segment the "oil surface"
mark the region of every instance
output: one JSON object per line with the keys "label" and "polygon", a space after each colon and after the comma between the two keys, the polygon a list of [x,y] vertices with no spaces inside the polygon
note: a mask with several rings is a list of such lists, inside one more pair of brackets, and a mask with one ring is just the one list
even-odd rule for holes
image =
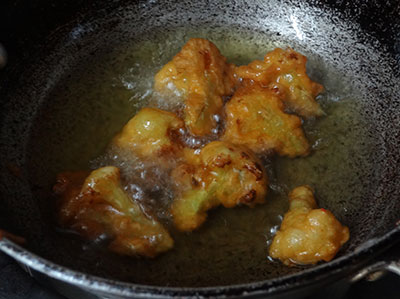
{"label": "oil surface", "polygon": [[[203,286],[222,285],[258,281],[297,271],[300,268],[288,268],[268,259],[268,245],[288,206],[287,194],[292,188],[307,183],[315,189],[319,205],[330,210],[351,229],[352,223],[350,215],[362,204],[362,177],[357,170],[360,166],[370,168],[367,160],[360,160],[373,148],[364,129],[365,121],[358,116],[362,108],[354,98],[356,94],[334,70],[320,63],[320,59],[312,57],[312,49],[294,48],[310,57],[309,67],[311,78],[324,85],[326,90],[318,99],[326,114],[321,119],[304,122],[305,133],[313,147],[313,153],[305,158],[292,159],[275,157],[272,162],[266,163],[270,179],[269,191],[266,204],[255,208],[239,207],[231,209],[219,208],[210,212],[207,222],[198,230],[192,233],[179,233],[172,230],[175,248],[153,260],[117,257],[109,253],[100,253],[99,269],[105,258],[120,263],[118,278],[137,283],[173,286]],[[124,44],[98,53],[71,71],[52,93],[50,104],[42,110],[41,116],[51,115],[38,131],[52,141],[51,145],[41,147],[38,155],[46,158],[48,177],[55,177],[57,173],[67,170],[87,169],[113,163],[127,173],[133,168],[123,158],[103,154],[110,140],[139,109],[148,105],[168,109],[174,108],[162,100],[153,96],[152,87],[154,74],[178,52],[183,44],[191,37],[202,37],[211,40],[230,61],[239,65],[262,58],[266,52],[276,47],[291,46],[288,42],[272,42],[267,36],[263,39],[250,33],[244,36],[227,29],[199,29],[195,31],[183,29],[152,36]],[[162,200],[169,201],[173,196],[168,190],[168,183],[155,174],[151,183],[160,195],[149,204],[155,206]],[[135,171],[140,171],[140,165],[135,161]],[[159,214],[164,222],[168,222],[168,217]],[[132,188],[135,182],[127,183],[127,188]]]}

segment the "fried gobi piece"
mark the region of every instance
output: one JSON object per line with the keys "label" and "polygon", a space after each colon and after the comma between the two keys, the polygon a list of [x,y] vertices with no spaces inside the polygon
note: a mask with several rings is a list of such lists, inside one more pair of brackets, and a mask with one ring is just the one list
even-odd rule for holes
{"label": "fried gobi piece", "polygon": [[141,209],[125,192],[120,183],[120,172],[118,168],[111,166],[106,166],[93,171],[88,176],[88,172],[68,172],[60,174],[57,179],[57,183],[54,187],[55,193],[60,197],[58,219],[60,226],[75,231],[88,240],[95,240],[102,236],[106,236],[109,240],[108,249],[121,255],[153,257],[173,247],[173,241],[166,229],[157,221],[146,216]]}
{"label": "fried gobi piece", "polygon": [[253,207],[255,204],[264,203],[267,190],[267,177],[261,164],[251,151],[244,147],[220,141],[215,141],[206,145],[197,156],[195,153],[188,157],[186,162],[181,164],[173,171],[172,175],[173,179],[176,183],[178,194],[172,205],[171,210],[173,217],[175,226],[182,231],[191,231],[199,227],[206,219],[208,210],[221,205],[225,207],[230,208],[240,204],[244,204]]}
{"label": "fried gobi piece", "polygon": [[186,43],[178,54],[157,73],[155,77],[154,89],[163,94],[175,94],[175,96],[181,97],[184,104],[184,119],[187,126],[193,134],[200,136],[210,134],[217,125],[215,115],[219,113],[223,105],[223,96],[231,95],[236,81],[234,77],[234,65],[227,63],[225,57],[221,55],[217,47],[211,42],[207,40],[198,38],[193,38]]}
{"label": "fried gobi piece", "polygon": [[253,61],[249,65],[236,68],[236,75],[245,80],[252,80],[264,86],[268,86],[280,90],[281,98],[289,109],[301,116],[307,118],[314,116],[321,116],[325,114],[315,99],[317,95],[323,91],[323,86],[311,80],[306,73],[306,63],[308,58],[290,48],[285,50],[277,48],[266,54],[263,61],[257,60]]}
{"label": "fried gobi piece", "polygon": [[133,152],[138,156],[142,158],[169,158],[179,156],[182,150],[181,144],[179,141],[179,136],[184,128],[184,122],[174,113],[154,108],[143,108],[125,125],[120,133],[114,137],[112,144],[120,148]]}
{"label": "fried gobi piece", "polygon": [[276,152],[280,155],[289,157],[306,156],[309,152],[310,147],[301,126],[302,122],[299,117],[285,113],[283,104],[279,97],[273,89],[264,88],[256,84],[247,84],[240,87],[229,102],[225,106],[226,121],[224,134],[221,139],[232,143],[244,145],[257,153],[272,151]]}
{"label": "fried gobi piece", "polygon": [[276,234],[269,249],[269,253],[271,257],[280,259],[285,265],[302,264],[314,264],[320,261],[330,261],[336,254],[344,243],[348,241],[349,237],[349,229],[341,224],[330,211],[323,209],[318,209],[314,197],[312,189],[308,186],[300,186],[291,191],[289,195],[290,203],[289,211],[285,215],[280,229]]}

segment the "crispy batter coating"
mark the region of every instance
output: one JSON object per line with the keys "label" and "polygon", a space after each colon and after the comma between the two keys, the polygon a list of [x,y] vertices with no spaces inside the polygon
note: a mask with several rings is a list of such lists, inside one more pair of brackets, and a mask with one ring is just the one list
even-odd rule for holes
{"label": "crispy batter coating", "polygon": [[269,253],[271,257],[280,259],[285,265],[302,264],[314,264],[320,261],[330,261],[336,254],[344,243],[348,241],[349,237],[349,230],[346,226],[342,226],[332,213],[324,209],[318,209],[314,197],[312,189],[308,186],[301,186],[296,188],[289,194],[290,202],[290,206],[289,210],[285,215],[280,229],[275,236],[269,249]]}
{"label": "crispy batter coating", "polygon": [[111,166],[106,166],[93,171],[89,174],[85,172],[68,172],[60,174],[57,179],[57,183],[54,187],[55,193],[60,196],[58,220],[62,227],[72,229],[88,240],[94,240],[102,236],[107,236],[110,240],[108,249],[121,255],[153,257],[173,247],[173,241],[166,229],[156,220],[148,218],[142,211],[138,204],[133,201],[125,192],[120,183],[120,173],[118,168]]}
{"label": "crispy batter coating", "polygon": [[179,140],[179,136],[184,128],[184,123],[176,114],[158,109],[154,108],[143,108],[127,123],[119,134],[115,136],[112,143],[120,148],[133,151],[137,155],[142,158],[169,158],[179,156],[182,150],[182,146]]}
{"label": "crispy batter coating", "polygon": [[206,219],[208,210],[220,205],[230,208],[240,204],[244,204],[252,207],[256,204],[264,202],[267,189],[267,178],[265,172],[257,158],[247,148],[220,141],[214,141],[205,146],[198,155],[189,156],[187,162],[182,164],[173,171],[172,176],[176,183],[178,192],[178,197],[174,200],[171,210],[174,220],[175,226],[182,231],[191,231],[199,227]]}
{"label": "crispy batter coating", "polygon": [[316,96],[323,91],[323,86],[311,80],[306,73],[306,66],[307,58],[299,53],[290,48],[286,50],[277,48],[266,54],[263,61],[257,60],[253,61],[249,65],[236,68],[236,75],[245,80],[252,80],[264,86],[268,86],[280,90],[282,100],[289,109],[306,118],[314,116],[319,116],[323,115],[323,111],[319,105],[315,100]]}
{"label": "crispy batter coating", "polygon": [[240,87],[225,107],[226,119],[226,125],[224,134],[221,139],[237,144],[241,144],[246,146],[255,152],[275,151],[280,155],[292,157],[305,156],[309,153],[309,145],[307,140],[301,127],[302,122],[299,117],[285,113],[283,104],[279,97],[274,90],[262,87],[257,84],[247,84]]}
{"label": "crispy batter coating", "polygon": [[184,113],[184,119],[186,124],[192,133],[196,135],[205,135],[210,134],[217,124],[214,115],[219,114],[223,104],[223,96],[231,95],[236,81],[234,77],[234,65],[226,63],[226,58],[222,55],[214,44],[208,40],[197,38],[193,38],[188,41],[177,55],[156,74],[155,79],[154,89],[165,94],[174,94],[181,97],[185,104]]}

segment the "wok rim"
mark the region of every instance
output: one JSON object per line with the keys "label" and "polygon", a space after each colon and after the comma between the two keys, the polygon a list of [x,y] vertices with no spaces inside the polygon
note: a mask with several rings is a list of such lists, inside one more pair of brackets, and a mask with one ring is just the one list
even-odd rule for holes
{"label": "wok rim", "polygon": [[371,239],[364,243],[352,252],[326,263],[321,264],[305,270],[292,274],[256,282],[232,285],[207,287],[169,287],[146,285],[138,284],[105,278],[71,269],[43,258],[7,239],[0,240],[0,250],[26,266],[49,277],[92,291],[113,295],[122,296],[158,297],[189,296],[211,296],[215,297],[224,296],[224,297],[242,295],[248,296],[264,294],[276,294],[285,291],[293,290],[301,288],[321,282],[338,275],[344,276],[345,271],[347,275],[353,274],[362,267],[364,262],[377,256],[382,251],[391,247],[400,241],[400,225],[380,237]]}

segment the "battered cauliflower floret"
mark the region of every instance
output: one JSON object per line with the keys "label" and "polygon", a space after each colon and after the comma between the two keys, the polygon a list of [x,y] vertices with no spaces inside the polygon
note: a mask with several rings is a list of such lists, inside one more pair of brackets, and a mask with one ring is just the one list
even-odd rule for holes
{"label": "battered cauliflower floret", "polygon": [[182,164],[174,170],[172,176],[177,186],[179,192],[178,197],[174,200],[171,210],[175,225],[180,231],[191,231],[199,227],[205,220],[207,216],[207,211],[219,205],[230,208],[240,204],[244,204],[252,207],[256,204],[264,202],[267,189],[267,178],[265,172],[260,163],[251,151],[242,146],[233,145],[229,143],[218,141],[214,141],[205,146],[197,156],[194,154],[189,158],[187,162]]}
{"label": "battered cauliflower floret", "polygon": [[230,101],[226,104],[225,109],[226,118],[225,131],[221,139],[236,144],[244,145],[257,153],[269,151],[273,151],[283,156],[293,157],[304,156],[308,155],[310,147],[301,126],[303,121],[298,117],[284,112],[284,105],[275,91],[268,88],[264,88],[256,84],[245,84],[238,89]]}
{"label": "battered cauliflower floret", "polygon": [[75,231],[88,240],[94,240],[106,235],[109,240],[108,249],[121,255],[153,257],[173,247],[173,241],[166,229],[157,221],[146,216],[141,209],[125,192],[120,183],[120,173],[118,168],[111,166],[106,166],[93,171],[89,174],[85,172],[68,172],[60,174],[57,179],[57,183],[54,187],[56,194],[60,196],[58,220],[61,226]]}
{"label": "battered cauliflower floret", "polygon": [[281,94],[281,98],[284,102],[288,109],[292,110],[299,115],[308,118],[314,116],[321,116],[324,112],[315,100],[316,96],[323,91],[323,86],[313,81],[306,75],[306,66],[307,58],[299,53],[290,48],[286,50],[277,48],[266,54],[263,61],[257,60],[250,63],[249,65],[236,68],[236,75],[244,80],[252,80],[264,86],[279,89]]}
{"label": "battered cauliflower floret", "polygon": [[182,146],[179,140],[179,135],[184,131],[184,122],[176,114],[158,109],[154,108],[143,108],[127,123],[119,134],[113,138],[112,144],[118,147],[132,152],[142,158],[164,158],[166,159],[180,155],[182,150]]}
{"label": "battered cauliflower floret", "polygon": [[342,226],[332,213],[324,209],[318,209],[314,197],[312,189],[308,186],[301,186],[296,188],[289,194],[290,202],[290,206],[289,210],[285,215],[280,229],[275,236],[269,249],[269,253],[271,257],[279,259],[286,265],[301,264],[314,264],[320,261],[330,261],[336,254],[344,243],[348,241],[349,237],[349,230],[346,226]]}
{"label": "battered cauliflower floret", "polygon": [[223,105],[223,96],[231,95],[236,81],[234,77],[234,65],[226,63],[226,58],[222,56],[216,46],[208,40],[197,38],[189,40],[183,47],[179,53],[156,74],[155,78],[154,89],[162,94],[173,95],[180,97],[184,103],[184,119],[187,126],[194,135],[205,135],[210,134],[217,125],[215,115],[220,113]]}

